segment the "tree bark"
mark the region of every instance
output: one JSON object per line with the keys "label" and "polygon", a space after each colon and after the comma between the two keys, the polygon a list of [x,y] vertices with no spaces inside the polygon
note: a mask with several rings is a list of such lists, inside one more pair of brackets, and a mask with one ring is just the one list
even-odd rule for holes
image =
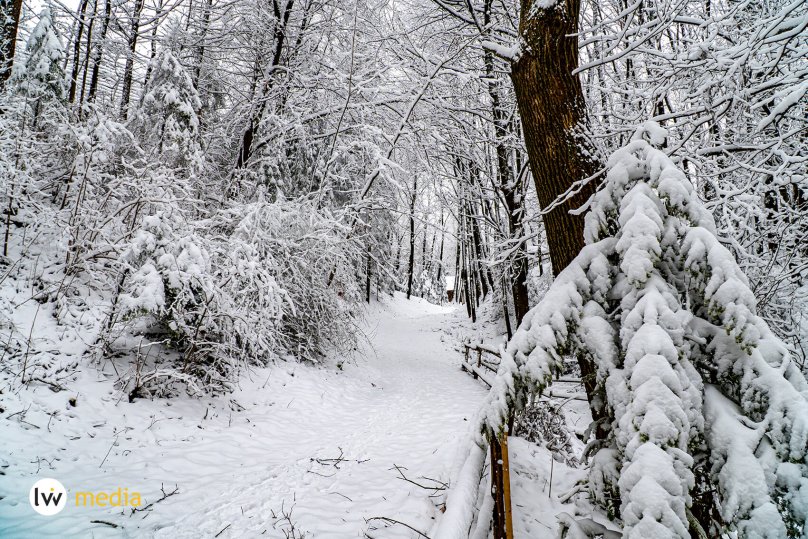
{"label": "tree bark", "polygon": [[78,98],[79,106],[79,117],[81,117],[81,106],[84,101],[91,55],[93,50],[92,45],[92,40],[93,28],[97,12],[97,0],[93,0],[92,11],[87,30],[85,55],[83,63],[82,83]]}
{"label": "tree bark", "polygon": [[81,43],[85,24],[85,17],[88,0],[81,0],[78,10],[77,23],[78,26],[76,30],[75,37],[73,55],[73,64],[71,72],[70,81],[68,103],[74,103],[77,87],[77,81],[80,68]]}
{"label": "tree bark", "polygon": [[120,117],[125,120],[127,118],[133,77],[134,62],[140,23],[140,15],[144,4],[143,0],[135,0],[134,9],[131,22],[130,33],[128,41],[128,54],[124,74],[122,86],[122,92],[120,108]]}
{"label": "tree bark", "polygon": [[[580,79],[572,73],[578,66],[578,18],[581,0],[561,0],[559,4],[548,9],[535,6],[536,0],[521,0],[519,32],[523,42],[523,54],[513,63],[511,74],[523,127],[526,146],[540,206],[545,211],[576,182],[594,175],[599,167],[583,135],[586,127],[586,110]],[[557,276],[578,254],[584,245],[584,216],[568,213],[584,204],[595,191],[596,183],[591,180],[582,190],[568,200],[544,214],[544,223],[553,273]],[[577,358],[593,418],[596,422],[605,415],[596,384],[594,365],[590,359],[582,355]]]}
{"label": "tree bark", "polygon": [[[546,209],[575,182],[593,175],[597,170],[597,163],[592,159],[582,135],[586,119],[585,104],[580,80],[572,73],[578,63],[578,46],[577,37],[580,0],[567,0],[547,10],[534,5],[536,0],[521,0],[519,32],[523,42],[521,57],[513,63],[511,74],[524,131],[526,146],[541,208]],[[556,276],[568,265],[584,246],[583,232],[584,222],[583,215],[573,215],[568,212],[583,205],[595,190],[595,182],[591,182],[577,194],[545,214],[544,219],[553,271]]]}
{"label": "tree bark", "polygon": [[410,245],[408,265],[408,270],[407,299],[410,299],[412,291],[414,267],[415,232],[415,224],[414,215],[417,196],[417,177],[415,177],[413,183],[413,189],[411,199],[409,220],[410,228]]}
{"label": "tree bark", "polygon": [[11,75],[16,47],[17,34],[22,5],[22,0],[0,0],[0,36],[0,91],[4,90],[6,82]]}
{"label": "tree bark", "polygon": [[111,16],[111,0],[105,0],[104,16],[102,23],[101,31],[97,42],[93,47],[93,51],[91,60],[93,65],[90,80],[90,84],[87,96],[87,102],[94,102],[98,86],[100,68],[103,52],[104,44]]}

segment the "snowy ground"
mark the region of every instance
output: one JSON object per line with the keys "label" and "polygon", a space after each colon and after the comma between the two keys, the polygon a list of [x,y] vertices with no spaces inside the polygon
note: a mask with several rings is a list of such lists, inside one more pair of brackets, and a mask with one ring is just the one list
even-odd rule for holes
{"label": "snowy ground", "polygon": [[[33,381],[27,389],[0,395],[0,474],[0,537],[87,536],[160,537],[292,537],[291,530],[318,538],[377,537],[412,537],[418,535],[403,525],[373,517],[392,518],[427,534],[440,514],[441,492],[418,487],[401,476],[429,487],[448,481],[457,447],[486,389],[459,370],[459,355],[444,332],[462,314],[453,309],[398,297],[383,307],[372,307],[366,327],[374,349],[337,369],[285,363],[254,371],[235,393],[218,398],[138,400],[132,404],[111,386],[111,374],[87,367],[60,392]],[[59,479],[69,491],[115,491],[118,487],[141,493],[149,509],[132,514],[131,509],[76,507],[72,498],[61,513],[51,518],[35,514],[27,501],[29,488],[41,476]],[[161,501],[162,489],[171,495]],[[68,401],[77,396],[75,408]]]}

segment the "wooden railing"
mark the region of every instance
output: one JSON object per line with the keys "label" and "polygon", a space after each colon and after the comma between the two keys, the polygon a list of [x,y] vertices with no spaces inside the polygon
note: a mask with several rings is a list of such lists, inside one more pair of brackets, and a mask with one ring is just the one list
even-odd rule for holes
{"label": "wooden railing", "polygon": [[[492,386],[492,379],[496,374],[500,357],[499,351],[483,344],[473,344],[464,343],[464,359],[461,364],[462,369],[472,374],[474,379],[480,379],[490,387]],[[483,354],[487,354],[497,358],[497,362],[492,362],[483,358]],[[472,355],[476,358],[472,360]]]}
{"label": "wooden railing", "polygon": [[[493,534],[494,539],[513,539],[513,528],[511,504],[510,475],[507,432],[499,433],[490,428],[487,438],[489,442],[491,486],[490,491],[494,501],[492,520]],[[461,368],[467,371],[476,379],[480,379],[491,387],[501,358],[498,350],[483,344],[473,344],[464,343],[464,358],[461,364]],[[495,357],[497,361],[493,362],[485,358],[484,354]]]}

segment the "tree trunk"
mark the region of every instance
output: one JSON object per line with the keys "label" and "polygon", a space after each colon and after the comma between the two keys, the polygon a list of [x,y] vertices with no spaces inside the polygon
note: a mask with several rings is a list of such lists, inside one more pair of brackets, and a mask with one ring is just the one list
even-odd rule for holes
{"label": "tree trunk", "polygon": [[[541,208],[546,209],[576,181],[589,177],[597,171],[597,164],[590,156],[595,152],[587,151],[583,134],[586,118],[585,105],[580,79],[571,73],[578,65],[578,16],[581,0],[563,0],[563,4],[547,9],[534,5],[536,0],[522,0],[519,32],[523,42],[521,57],[513,63],[511,75],[523,126],[526,146]],[[567,266],[583,247],[584,215],[573,215],[568,212],[583,205],[595,190],[595,182],[591,182],[580,192],[544,215],[544,220],[553,271],[556,276]]]}
{"label": "tree trunk", "polygon": [[92,45],[92,40],[93,28],[97,12],[97,0],[93,0],[92,11],[87,31],[85,55],[83,62],[84,66],[82,76],[82,83],[78,98],[79,106],[79,117],[81,117],[81,106],[84,101],[91,55],[93,50]]}
{"label": "tree trunk", "polygon": [[100,34],[97,43],[93,46],[92,63],[93,65],[87,97],[87,102],[93,102],[95,98],[98,86],[100,68],[103,52],[104,44],[111,16],[111,0],[105,0],[105,11]]}
{"label": "tree trunk", "polygon": [[134,10],[132,17],[128,42],[128,54],[124,74],[122,86],[122,92],[120,108],[120,117],[125,120],[127,118],[133,77],[134,62],[140,23],[140,15],[144,4],[143,0],[135,0]]}
{"label": "tree trunk", "polygon": [[[437,258],[438,264],[437,275],[436,280],[438,284],[441,284],[441,279],[443,276],[443,268],[444,246],[445,235],[444,230],[444,219],[443,212],[441,212],[441,239],[439,249],[438,260]],[[445,292],[445,286],[441,293],[441,298]]]}
{"label": "tree trunk", "polygon": [[414,266],[415,233],[415,225],[414,214],[417,195],[417,177],[414,178],[413,189],[411,199],[409,220],[410,226],[410,245],[408,267],[407,299],[410,299],[412,291]]}
{"label": "tree trunk", "polygon": [[0,92],[5,88],[5,84],[11,75],[16,47],[17,34],[22,5],[22,0],[0,0],[0,43]]}
{"label": "tree trunk", "polygon": [[196,57],[192,80],[195,88],[199,91],[199,82],[201,75],[205,52],[205,44],[210,21],[212,6],[212,0],[206,0],[203,10],[202,25],[199,37],[198,36],[199,43],[196,52]]}
{"label": "tree trunk", "polygon": [[[586,109],[580,80],[572,73],[578,66],[578,18],[581,0],[568,0],[547,9],[537,6],[535,0],[521,0],[519,31],[522,41],[523,54],[512,66],[511,74],[523,127],[526,146],[540,206],[544,211],[575,182],[594,175],[599,165],[593,160],[594,151],[588,148],[584,136],[586,125]],[[595,191],[596,183],[592,180],[580,192],[544,215],[544,223],[553,271],[556,276],[573,260],[584,246],[584,216],[568,213],[584,204]],[[594,421],[604,417],[602,398],[596,385],[594,365],[590,359],[581,355],[577,359]]]}
{"label": "tree trunk", "polygon": [[156,12],[153,25],[152,27],[150,45],[150,58],[143,84],[144,89],[147,86],[150,79],[153,68],[153,61],[157,54],[157,36],[159,25],[159,21],[162,15],[163,0],[159,0],[156,8]]}
{"label": "tree trunk", "polygon": [[[500,82],[495,71],[493,52],[485,48],[484,60],[494,128],[498,187],[502,194],[507,214],[509,236],[512,241],[520,241],[523,233],[522,221],[523,211],[523,202],[521,184],[521,177],[516,178],[508,157],[508,149],[504,142],[509,133],[507,116],[500,99]],[[517,325],[521,322],[529,308],[527,284],[527,255],[524,244],[520,242],[511,262],[510,285]],[[491,22],[492,0],[486,0],[484,14],[484,24],[487,29]]]}
{"label": "tree trunk", "polygon": [[295,0],[288,0],[282,14],[278,0],[273,0],[273,11],[276,17],[275,40],[275,48],[268,73],[268,78],[265,80],[259,107],[250,119],[249,124],[242,136],[241,145],[237,155],[236,168],[240,169],[245,166],[252,152],[254,139],[257,134],[268,100],[268,95],[275,83],[275,72],[281,61],[284,44],[287,34],[287,29]]}
{"label": "tree trunk", "polygon": [[80,64],[81,42],[85,25],[85,17],[88,0],[81,0],[78,10],[77,21],[78,26],[75,35],[73,55],[73,64],[70,79],[68,102],[73,103],[76,95],[78,74],[80,69]]}
{"label": "tree trunk", "polygon": [[369,305],[371,296],[372,266],[371,265],[372,263],[371,248],[369,245],[367,249],[366,264],[366,301]]}

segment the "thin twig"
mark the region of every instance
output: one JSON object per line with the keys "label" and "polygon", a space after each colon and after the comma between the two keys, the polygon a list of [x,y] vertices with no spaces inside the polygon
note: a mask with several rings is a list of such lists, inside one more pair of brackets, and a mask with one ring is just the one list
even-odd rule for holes
{"label": "thin twig", "polygon": [[387,522],[404,526],[409,529],[417,533],[422,537],[427,538],[425,539],[430,539],[428,535],[405,523],[388,517],[373,517],[365,519],[367,524],[374,520],[379,520]]}

